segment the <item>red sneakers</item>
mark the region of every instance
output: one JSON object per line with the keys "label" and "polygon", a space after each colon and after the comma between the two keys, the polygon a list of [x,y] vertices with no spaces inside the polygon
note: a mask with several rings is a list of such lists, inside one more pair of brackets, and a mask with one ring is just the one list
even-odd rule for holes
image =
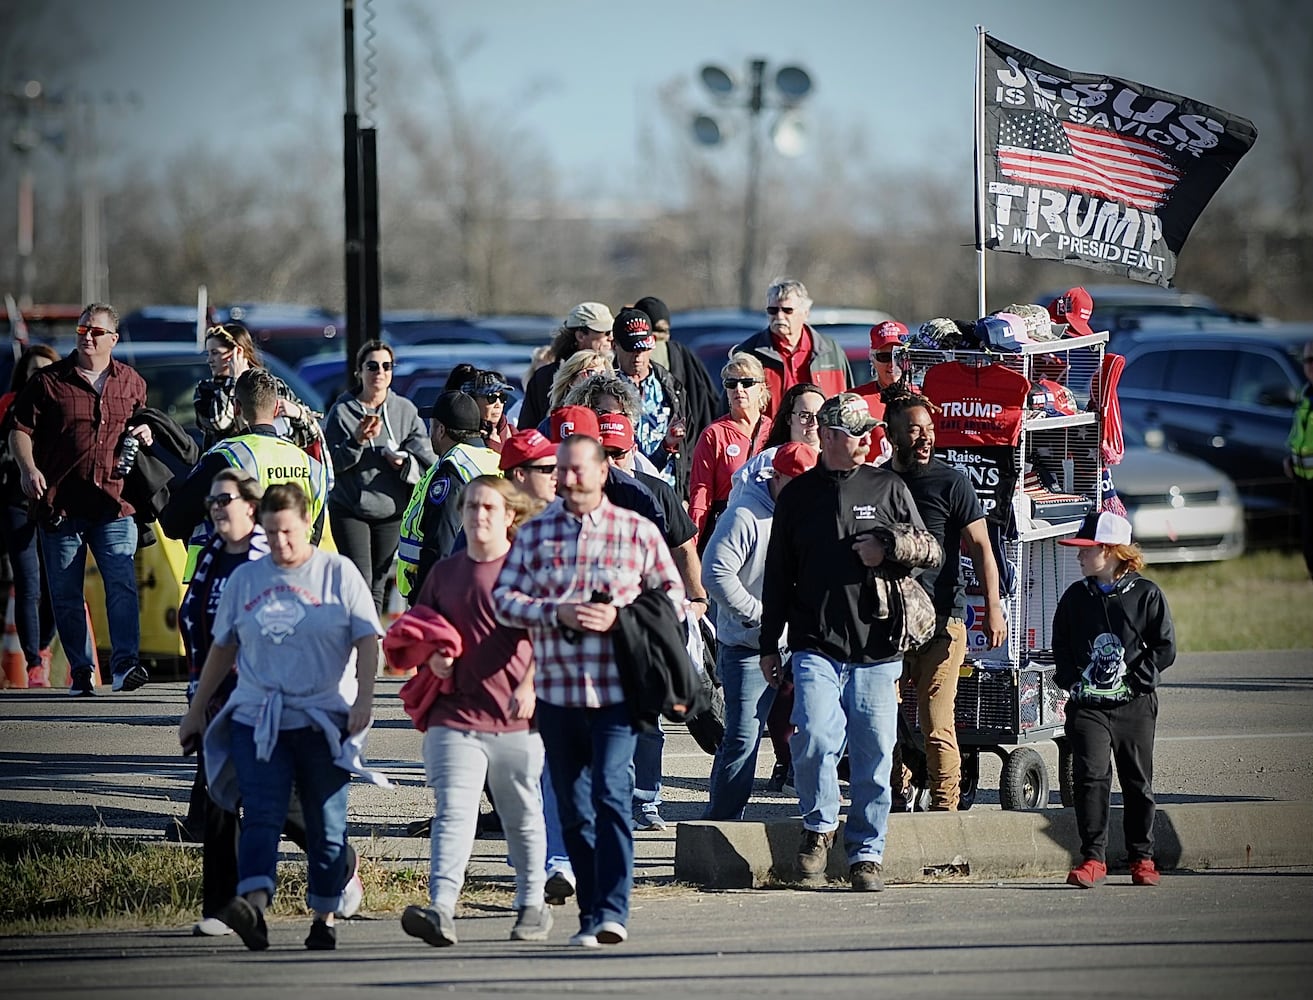
{"label": "red sneakers", "polygon": [[1105,880],[1107,873],[1106,863],[1088,858],[1077,867],[1070,871],[1066,879],[1067,884],[1081,888],[1091,888]]}
{"label": "red sneakers", "polygon": [[1131,863],[1130,870],[1132,884],[1139,886],[1157,886],[1160,882],[1160,876],[1152,859],[1139,859]]}

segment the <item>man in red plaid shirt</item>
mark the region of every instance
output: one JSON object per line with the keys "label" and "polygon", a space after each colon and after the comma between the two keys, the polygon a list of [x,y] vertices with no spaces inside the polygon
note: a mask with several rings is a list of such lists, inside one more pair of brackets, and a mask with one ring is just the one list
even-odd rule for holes
{"label": "man in red plaid shirt", "polygon": [[498,617],[507,626],[527,628],[534,643],[537,719],[559,808],[564,838],[577,880],[581,927],[570,943],[586,947],[625,941],[633,870],[633,846],[630,817],[633,782],[631,766],[636,740],[609,632],[616,622],[617,609],[633,602],[643,589],[663,589],[682,614],[684,593],[676,567],[656,525],[639,514],[612,505],[602,493],[607,473],[606,454],[597,440],[577,434],[564,440],[557,452],[558,500],[519,530],[494,590]]}

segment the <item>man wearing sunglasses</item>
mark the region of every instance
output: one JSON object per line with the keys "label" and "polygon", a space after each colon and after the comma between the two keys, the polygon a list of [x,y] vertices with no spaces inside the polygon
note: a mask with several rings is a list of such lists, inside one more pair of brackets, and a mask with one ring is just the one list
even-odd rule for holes
{"label": "man wearing sunglasses", "polygon": [[767,418],[774,415],[785,392],[795,384],[810,382],[820,386],[828,397],[847,390],[852,383],[851,371],[844,351],[839,345],[807,325],[812,302],[804,285],[795,279],[781,278],[775,280],[767,289],[767,308],[768,327],[732,349],[729,356],[741,352],[755,355],[764,367],[768,398],[764,411]]}
{"label": "man wearing sunglasses", "polygon": [[502,447],[499,466],[504,476],[522,492],[548,504],[556,500],[556,445],[536,429],[529,429],[515,432]]}
{"label": "man wearing sunglasses", "polygon": [[20,470],[22,491],[31,499],[30,518],[37,523],[57,630],[69,660],[72,695],[94,695],[91,637],[87,625],[83,580],[87,551],[93,554],[104,583],[112,653],[113,691],[131,691],[147,683],[148,673],[138,660],[140,628],[134,560],[138,540],[133,506],[123,496],[125,478],[115,467],[129,433],[146,446],[153,440],[146,424],[127,431],[128,420],[146,404],[146,384],[133,368],[111,357],[118,340],[118,315],[110,305],[97,303],[86,306],[77,323],[77,348],[68,357],[34,373],[12,407],[13,423],[9,444]]}
{"label": "man wearing sunglasses", "polygon": [[782,683],[781,640],[787,623],[795,689],[792,719],[798,731],[789,739],[804,831],[794,868],[805,879],[825,876],[839,823],[840,800],[837,764],[846,744],[850,765],[850,798],[843,843],[854,891],[879,891],[891,800],[890,776],[897,726],[896,684],[902,672],[907,630],[903,613],[891,595],[901,577],[943,563],[942,547],[928,531],[908,488],[895,472],[865,464],[871,430],[878,424],[860,396],[846,392],[827,400],[819,410],[820,464],[796,477],[778,496],[765,561],[758,653],[762,676],[772,688]]}

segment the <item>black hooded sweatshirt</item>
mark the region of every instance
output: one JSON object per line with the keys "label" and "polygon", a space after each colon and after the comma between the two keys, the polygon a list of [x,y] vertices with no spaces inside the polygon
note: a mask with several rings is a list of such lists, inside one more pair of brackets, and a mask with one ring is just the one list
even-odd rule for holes
{"label": "black hooded sweatshirt", "polygon": [[[869,572],[851,547],[858,536],[905,523],[924,530],[925,524],[905,483],[895,472],[867,465],[844,471],[831,471],[819,465],[786,484],[777,499],[764,571],[762,627],[758,646],[763,653],[774,653],[787,623],[790,649],[815,651],[841,663],[871,663],[884,661],[898,655],[889,621],[876,616]],[[912,567],[884,566],[887,573],[907,573]]]}
{"label": "black hooded sweatshirt", "polygon": [[1174,662],[1176,653],[1173,622],[1164,596],[1156,584],[1131,571],[1117,580],[1107,595],[1091,577],[1073,583],[1061,597],[1053,621],[1054,682],[1065,691],[1080,684],[1081,690],[1117,688],[1122,680],[1129,696],[1106,698],[1075,695],[1080,703],[1116,703],[1153,692],[1159,683],[1160,674]]}

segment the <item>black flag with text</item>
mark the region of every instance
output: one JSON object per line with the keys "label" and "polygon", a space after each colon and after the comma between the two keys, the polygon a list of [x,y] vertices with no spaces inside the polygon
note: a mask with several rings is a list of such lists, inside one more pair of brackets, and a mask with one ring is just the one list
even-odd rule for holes
{"label": "black flag with text", "polygon": [[987,35],[984,74],[985,152],[984,248],[1061,261],[1168,286],[1175,271],[1177,255],[1206,204],[1258,137],[1253,123],[1203,103],[1122,79],[1067,71]]}

